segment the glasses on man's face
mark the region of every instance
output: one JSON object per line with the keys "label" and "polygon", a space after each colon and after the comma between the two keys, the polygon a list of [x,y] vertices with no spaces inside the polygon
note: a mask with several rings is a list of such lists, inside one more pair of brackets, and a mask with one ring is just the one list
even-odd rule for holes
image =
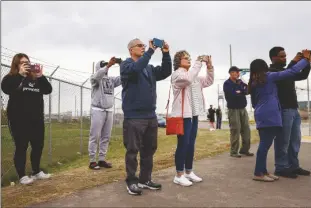
{"label": "glasses on man's face", "polygon": [[132,47],[136,47],[143,48],[144,47],[145,49],[146,45],[144,44],[137,44],[134,46]]}

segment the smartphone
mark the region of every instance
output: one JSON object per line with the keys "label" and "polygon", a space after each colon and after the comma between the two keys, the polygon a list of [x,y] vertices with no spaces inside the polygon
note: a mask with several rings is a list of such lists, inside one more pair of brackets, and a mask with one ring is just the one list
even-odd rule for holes
{"label": "smartphone", "polygon": [[119,64],[123,61],[122,60],[121,58],[115,58],[116,63]]}
{"label": "smartphone", "polygon": [[29,67],[30,67],[30,71],[36,73],[40,72],[40,65],[36,64],[30,64]]}
{"label": "smartphone", "polygon": [[165,41],[160,39],[154,38],[153,39],[153,44],[154,46],[159,48],[163,48],[164,42]]}

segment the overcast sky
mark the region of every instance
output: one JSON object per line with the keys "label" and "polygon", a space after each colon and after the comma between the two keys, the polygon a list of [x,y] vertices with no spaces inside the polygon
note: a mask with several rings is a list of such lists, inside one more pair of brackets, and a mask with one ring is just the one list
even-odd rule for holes
{"label": "overcast sky", "polygon": [[[112,55],[125,59],[129,55],[126,47],[129,40],[137,37],[146,43],[150,39],[154,37],[165,39],[169,43],[172,57],[177,50],[187,49],[195,60],[197,55],[204,54],[212,54],[216,77],[215,84],[211,87],[204,90],[205,99],[208,104],[217,105],[217,84],[222,89],[223,79],[228,79],[229,59],[229,44],[232,44],[233,64],[239,67],[249,67],[250,62],[256,58],[263,58],[269,63],[268,51],[274,46],[284,46],[290,60],[298,51],[304,48],[311,48],[311,36],[310,15],[311,2],[176,2],[66,2],[13,2],[3,1],[1,11],[1,45],[14,51],[24,52],[31,56],[55,65],[61,65],[55,76],[81,83],[88,78],[92,71],[92,63],[101,60],[108,60]],[[164,112],[168,94],[169,81],[158,82],[158,112]],[[11,61],[10,56],[15,53],[1,47],[2,62]],[[161,60],[161,52],[157,51],[151,60],[151,64],[159,64]],[[110,70],[110,75],[119,75],[119,67]],[[50,74],[54,68],[46,66],[44,74]],[[71,103],[63,104],[62,111],[72,107]],[[301,92],[298,99],[306,99],[306,93]],[[306,81],[299,82],[298,87],[306,87]],[[71,88],[74,93],[79,95],[79,90]],[[69,88],[66,94],[72,97],[72,93]],[[200,75],[204,75],[206,70],[202,70]],[[84,73],[78,73],[71,70],[81,71]],[[119,92],[122,88],[118,88],[115,92]],[[85,110],[90,108],[86,105]],[[55,91],[53,97],[57,96]]]}

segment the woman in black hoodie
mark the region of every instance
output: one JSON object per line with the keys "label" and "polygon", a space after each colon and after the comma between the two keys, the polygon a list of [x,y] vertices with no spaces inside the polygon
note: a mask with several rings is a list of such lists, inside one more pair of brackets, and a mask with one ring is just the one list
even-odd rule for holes
{"label": "woman in black hoodie", "polygon": [[[20,180],[20,184],[30,184],[36,179],[45,179],[50,178],[50,174],[47,174],[40,170],[40,163],[44,142],[44,104],[43,95],[50,94],[52,91],[52,86],[42,73],[42,67],[38,65],[31,66],[30,61],[27,55],[22,53],[14,55],[12,62],[10,71],[3,79],[1,85],[2,91],[10,96],[9,97],[7,109],[9,128],[15,144],[14,164]],[[30,155],[33,172],[31,178],[25,174],[26,154],[29,142],[32,148],[31,157]]]}

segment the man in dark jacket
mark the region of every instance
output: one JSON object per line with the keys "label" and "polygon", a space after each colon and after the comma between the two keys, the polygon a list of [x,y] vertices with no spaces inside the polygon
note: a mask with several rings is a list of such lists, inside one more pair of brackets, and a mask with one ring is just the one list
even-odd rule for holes
{"label": "man in dark jacket", "polygon": [[[157,97],[156,90],[156,82],[164,79],[170,76],[172,72],[172,64],[168,44],[164,42],[162,50],[163,55],[161,66],[155,66],[148,64],[154,52],[157,48],[154,46],[152,41],[149,41],[149,49],[145,52],[145,45],[139,39],[135,39],[129,42],[128,47],[131,57],[122,62],[120,66],[120,70],[122,86],[122,108],[124,113],[123,132],[123,138],[126,151],[125,159],[127,176],[126,180],[128,193],[135,195],[143,194],[141,188],[148,188],[154,190],[160,189],[162,185],[152,182],[151,177],[153,165],[153,156],[157,148],[157,138],[158,126],[156,114],[156,101]],[[140,169],[139,180],[136,176],[137,164],[137,155],[140,151]]]}
{"label": "man in dark jacket", "polygon": [[[275,139],[275,174],[281,176],[291,178],[297,178],[298,175],[310,175],[310,171],[302,169],[299,165],[298,155],[300,147],[301,139],[301,119],[300,115],[298,111],[298,105],[297,96],[295,88],[295,81],[303,80],[307,78],[310,72],[310,64],[305,69],[304,68],[298,76],[293,80],[282,80],[277,83],[279,100],[282,110],[282,120],[283,126],[282,135]],[[286,64],[286,54],[284,48],[280,47],[274,47],[270,50],[269,55],[272,62],[270,66],[270,71],[283,71]],[[295,65],[302,57],[299,52],[294,59],[290,63],[288,67]]]}
{"label": "man in dark jacket", "polygon": [[[241,158],[241,154],[248,156],[253,156],[254,154],[249,152],[250,148],[250,141],[251,137],[249,123],[249,119],[248,114],[246,109],[247,103],[246,99],[247,91],[247,85],[240,78],[239,80],[240,75],[240,71],[236,66],[232,66],[229,70],[230,78],[224,82],[223,88],[227,105],[228,111],[228,115],[230,131],[230,139],[231,147],[230,156],[232,157]],[[239,141],[240,133],[242,138],[242,146],[239,151]]]}

